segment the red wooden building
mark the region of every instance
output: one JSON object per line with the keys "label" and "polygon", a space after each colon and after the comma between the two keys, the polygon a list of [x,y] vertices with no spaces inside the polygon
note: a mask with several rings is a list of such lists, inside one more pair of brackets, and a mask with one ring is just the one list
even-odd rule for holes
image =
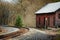
{"label": "red wooden building", "polygon": [[60,26],[60,2],[56,2],[54,3],[50,3],[46,5],[36,12],[35,11],[36,15],[36,26],[39,27],[46,27],[44,26],[49,27],[55,27]]}

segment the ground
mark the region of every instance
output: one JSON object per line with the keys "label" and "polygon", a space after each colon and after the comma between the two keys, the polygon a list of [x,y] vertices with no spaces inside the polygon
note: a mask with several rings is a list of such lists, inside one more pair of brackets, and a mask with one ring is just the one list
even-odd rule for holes
{"label": "ground", "polygon": [[[52,40],[53,38],[52,39],[53,36],[56,37],[55,35],[56,35],[56,30],[58,29],[53,28],[53,30],[49,30],[43,29],[44,30],[33,28],[29,28],[29,30],[28,30],[24,28],[20,28],[20,32],[19,36],[13,37],[15,38],[9,38],[4,40]],[[59,36],[58,35],[57,39],[59,37]],[[59,39],[60,39],[60,38],[59,38]]]}
{"label": "ground", "polygon": [[39,29],[30,28],[29,32],[26,33],[17,37],[13,38],[10,39],[12,40],[51,40],[51,39],[46,33],[46,32],[38,30]]}

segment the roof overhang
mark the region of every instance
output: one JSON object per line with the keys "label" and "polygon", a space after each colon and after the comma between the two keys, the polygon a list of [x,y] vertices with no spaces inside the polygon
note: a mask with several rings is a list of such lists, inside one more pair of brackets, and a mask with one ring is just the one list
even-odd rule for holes
{"label": "roof overhang", "polygon": [[59,8],[60,10],[60,2],[55,2],[57,3],[50,3],[43,7],[39,10],[36,12],[34,13],[37,14],[47,13],[51,13],[57,11]]}

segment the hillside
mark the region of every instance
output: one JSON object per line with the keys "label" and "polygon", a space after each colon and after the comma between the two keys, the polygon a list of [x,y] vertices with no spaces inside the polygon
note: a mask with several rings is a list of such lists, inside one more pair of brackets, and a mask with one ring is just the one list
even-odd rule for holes
{"label": "hillside", "polygon": [[50,0],[51,1],[47,0],[32,0],[34,1],[30,0],[24,0],[26,1],[22,0],[21,5],[21,7],[20,16],[22,13],[23,19],[24,26],[35,27],[36,25],[36,17],[35,12],[41,8],[41,7],[50,2],[53,2]]}
{"label": "hillside", "polygon": [[[10,4],[10,3],[4,3],[4,2],[0,2],[0,9],[1,7],[4,8],[0,11],[0,14],[2,14],[2,15],[4,14],[5,15],[4,18],[3,18],[4,20],[2,21],[4,23],[7,22],[8,23],[8,25],[14,25],[15,24],[15,20],[17,15],[18,16],[19,15],[22,16],[23,24],[25,28],[26,25],[27,27],[36,27],[36,16],[35,13],[37,10],[39,10],[40,8],[47,4],[47,3],[51,3],[52,2],[52,0],[19,0],[19,2],[17,4],[14,4],[12,3]],[[5,18],[5,16],[7,16],[8,15],[8,17],[7,18]],[[2,19],[3,16],[0,15]],[[3,10],[5,10],[4,13],[3,13]],[[8,13],[7,15],[6,13]],[[7,20],[9,21],[7,22]],[[6,19],[8,19],[6,20]],[[2,3],[2,4],[1,4]],[[8,6],[7,6],[8,5]],[[2,13],[3,13],[3,14]]]}

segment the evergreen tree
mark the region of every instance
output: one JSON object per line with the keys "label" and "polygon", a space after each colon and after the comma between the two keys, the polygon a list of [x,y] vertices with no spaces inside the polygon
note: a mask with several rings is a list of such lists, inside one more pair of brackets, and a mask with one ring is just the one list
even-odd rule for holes
{"label": "evergreen tree", "polygon": [[16,21],[15,26],[19,28],[21,28],[23,26],[21,17],[19,15],[16,19]]}

